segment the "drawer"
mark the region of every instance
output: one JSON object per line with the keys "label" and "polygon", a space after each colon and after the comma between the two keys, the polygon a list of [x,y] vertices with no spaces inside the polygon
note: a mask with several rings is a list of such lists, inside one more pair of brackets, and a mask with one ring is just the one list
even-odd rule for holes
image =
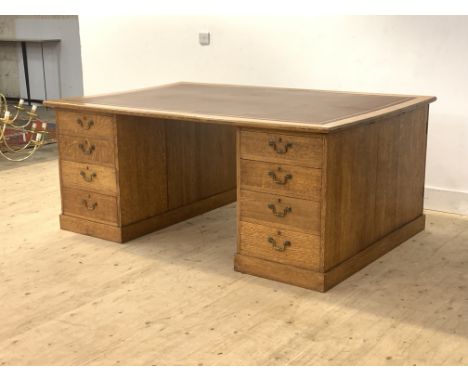
{"label": "drawer", "polygon": [[62,188],[62,199],[63,213],[66,215],[72,215],[84,218],[89,220],[117,225],[118,221],[118,215],[117,198],[113,196],[103,195],[97,193],[67,188]]}
{"label": "drawer", "polygon": [[241,220],[287,229],[297,230],[313,234],[320,234],[321,224],[321,206],[320,202],[287,197],[253,191],[241,190],[239,207]]}
{"label": "drawer", "polygon": [[115,169],[99,165],[88,164],[65,161],[61,161],[61,178],[63,186],[66,187],[79,188],[104,194],[117,194],[116,174]]}
{"label": "drawer", "polygon": [[113,141],[114,131],[114,118],[111,116],[98,114],[71,112],[60,110],[56,112],[57,118],[57,130],[59,134],[66,134],[90,137],[98,137],[112,139]]}
{"label": "drawer", "polygon": [[311,167],[322,168],[323,152],[323,139],[321,135],[300,136],[248,131],[244,130],[240,132],[240,154],[241,158],[265,161],[271,161],[285,163],[298,164]]}
{"label": "drawer", "polygon": [[240,164],[240,176],[241,188],[278,194],[305,199],[320,201],[321,196],[321,170],[312,168],[295,166],[284,164],[278,164],[241,159]]}
{"label": "drawer", "polygon": [[114,166],[115,161],[114,158],[114,142],[111,140],[107,140],[90,137],[80,137],[65,135],[60,135],[58,141],[61,159],[65,160],[90,163],[94,163]]}
{"label": "drawer", "polygon": [[262,225],[245,222],[240,222],[239,232],[240,236],[240,248],[241,254],[260,258],[271,261],[314,270],[318,270],[320,266],[320,236],[307,234],[288,230],[280,230]]}

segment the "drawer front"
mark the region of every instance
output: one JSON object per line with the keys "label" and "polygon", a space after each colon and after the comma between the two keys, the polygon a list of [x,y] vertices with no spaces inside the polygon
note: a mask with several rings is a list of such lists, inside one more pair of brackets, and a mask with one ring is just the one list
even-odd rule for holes
{"label": "drawer front", "polygon": [[302,231],[306,233],[316,234],[320,234],[321,224],[321,206],[320,202],[287,197],[270,194],[244,190],[240,190],[240,220],[277,227],[283,229],[289,229]]}
{"label": "drawer front", "polygon": [[320,236],[306,234],[295,231],[285,230],[278,230],[274,228],[246,222],[240,222],[240,226],[239,230],[240,236],[240,250],[242,254],[276,262],[314,270],[318,270],[320,266]]}
{"label": "drawer front", "polygon": [[296,164],[318,168],[322,168],[323,146],[323,138],[317,135],[305,136],[298,136],[259,132],[247,131],[240,131],[240,154],[241,158],[257,160]]}
{"label": "drawer front", "polygon": [[114,142],[111,140],[105,140],[92,137],[77,137],[65,135],[60,135],[58,140],[61,159],[65,160],[89,163],[94,163],[114,166],[115,161],[114,158]]}
{"label": "drawer front", "polygon": [[73,215],[94,221],[117,225],[118,221],[118,215],[117,198],[113,196],[104,195],[92,192],[84,191],[75,189],[63,188],[62,191],[62,199],[63,213],[66,215]]}
{"label": "drawer front", "polygon": [[59,134],[66,134],[90,137],[100,137],[109,139],[113,139],[114,129],[114,117],[106,115],[84,113],[63,111],[64,110],[57,110],[57,129]]}
{"label": "drawer front", "polygon": [[100,193],[113,195],[117,194],[116,174],[113,168],[97,165],[71,162],[69,161],[61,161],[61,177],[63,186],[68,187],[85,189],[86,190],[95,191]]}
{"label": "drawer front", "polygon": [[240,160],[240,173],[241,188],[278,194],[305,199],[320,201],[321,196],[321,170],[319,169],[295,166],[284,164],[278,164],[246,160]]}

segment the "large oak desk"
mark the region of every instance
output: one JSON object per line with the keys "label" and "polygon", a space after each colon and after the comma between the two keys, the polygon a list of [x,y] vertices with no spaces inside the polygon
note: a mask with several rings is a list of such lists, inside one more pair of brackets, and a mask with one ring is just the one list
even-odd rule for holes
{"label": "large oak desk", "polygon": [[123,242],[226,204],[238,200],[238,238],[235,270],[322,291],[333,286],[424,228],[423,202],[428,110],[435,97],[372,94],[241,86],[179,83],[123,93],[49,101],[44,104],[56,108],[57,116],[62,204],[61,228],[113,241]]}

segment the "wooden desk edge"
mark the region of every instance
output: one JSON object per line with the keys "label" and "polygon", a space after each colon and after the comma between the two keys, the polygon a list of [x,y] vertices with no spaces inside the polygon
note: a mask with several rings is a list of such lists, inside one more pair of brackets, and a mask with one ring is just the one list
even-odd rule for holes
{"label": "wooden desk edge", "polygon": [[226,124],[247,127],[253,127],[278,130],[284,130],[284,129],[303,132],[328,133],[363,122],[371,122],[378,119],[385,118],[426,105],[435,101],[437,97],[429,96],[414,96],[416,97],[405,102],[394,105],[367,113],[358,115],[324,124],[313,124],[285,121],[243,118],[241,117],[212,115],[184,112],[178,112],[162,110],[146,109],[140,109],[91,103],[82,103],[72,102],[65,100],[48,100],[43,102],[44,106],[60,109],[66,109],[76,111],[95,112],[157,118],[184,120],[198,122],[206,122]]}
{"label": "wooden desk edge", "polygon": [[357,124],[365,122],[371,122],[378,119],[390,117],[395,115],[421,107],[436,101],[437,98],[433,96],[415,96],[413,99],[394,105],[367,113],[331,122],[323,125],[329,131],[337,130]]}

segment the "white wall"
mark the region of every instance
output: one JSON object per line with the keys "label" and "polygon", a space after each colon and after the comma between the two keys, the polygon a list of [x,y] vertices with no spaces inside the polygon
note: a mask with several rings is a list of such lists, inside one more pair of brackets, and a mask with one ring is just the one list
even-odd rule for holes
{"label": "white wall", "polygon": [[[437,95],[438,101],[431,105],[426,185],[429,189],[427,193],[426,207],[468,214],[468,16],[405,16],[279,17],[200,17],[153,16],[103,17],[79,16],[80,26],[85,94],[89,94],[131,89],[178,81],[195,81],[345,90],[430,95]],[[203,47],[198,44],[198,31],[211,31],[212,45]]]}

